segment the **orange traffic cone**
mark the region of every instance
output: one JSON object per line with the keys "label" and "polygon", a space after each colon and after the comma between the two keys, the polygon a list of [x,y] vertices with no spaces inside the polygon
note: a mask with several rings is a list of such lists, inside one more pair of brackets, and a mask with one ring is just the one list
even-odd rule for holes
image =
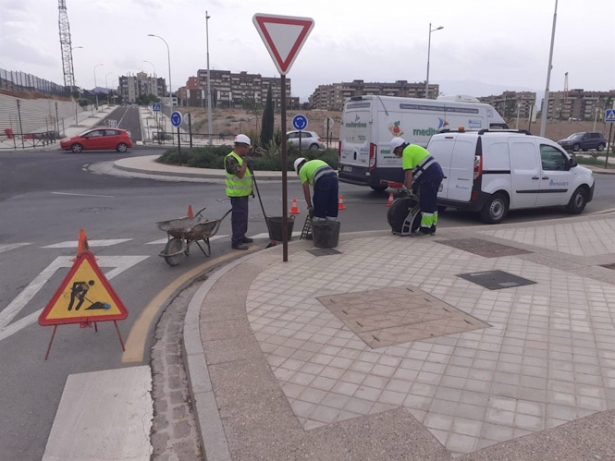
{"label": "orange traffic cone", "polygon": [[294,199],[293,197],[292,204],[290,211],[290,214],[296,215],[300,214],[300,212],[297,205],[297,201],[295,197]]}
{"label": "orange traffic cone", "polygon": [[343,196],[341,195],[339,195],[338,204],[338,210],[346,210],[346,208],[343,201]]}
{"label": "orange traffic cone", "polygon": [[191,205],[188,206],[187,217],[194,217],[193,211]]}
{"label": "orange traffic cone", "polygon": [[79,231],[79,238],[77,250],[77,255],[78,255],[86,251],[89,251],[89,245],[87,241],[87,236],[83,228],[82,227]]}
{"label": "orange traffic cone", "polygon": [[387,207],[390,207],[392,204],[394,200],[394,198],[393,193],[390,193],[388,201],[386,204]]}

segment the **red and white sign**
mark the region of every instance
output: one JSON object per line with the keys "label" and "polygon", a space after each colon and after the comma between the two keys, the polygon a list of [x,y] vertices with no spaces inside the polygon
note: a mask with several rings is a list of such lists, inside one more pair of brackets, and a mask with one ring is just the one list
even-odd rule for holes
{"label": "red and white sign", "polygon": [[253,22],[281,75],[285,75],[289,72],[292,65],[314,25],[314,20],[310,18],[269,15],[256,13],[253,17]]}

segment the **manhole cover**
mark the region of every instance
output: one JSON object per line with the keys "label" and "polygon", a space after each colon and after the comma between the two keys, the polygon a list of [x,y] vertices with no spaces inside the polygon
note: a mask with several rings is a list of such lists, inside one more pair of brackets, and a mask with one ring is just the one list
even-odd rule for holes
{"label": "manhole cover", "polygon": [[325,256],[330,255],[341,254],[341,252],[337,250],[333,249],[324,249],[316,248],[318,249],[307,250],[307,251],[315,256]]}
{"label": "manhole cover", "polygon": [[536,284],[536,282],[499,270],[476,272],[456,275],[459,277],[492,290],[516,287],[534,284]]}
{"label": "manhole cover", "polygon": [[436,242],[478,255],[483,257],[490,258],[509,256],[531,253],[531,252],[524,250],[476,238],[469,238],[463,239],[440,240]]}
{"label": "manhole cover", "polygon": [[112,208],[110,207],[91,207],[89,208],[84,208],[77,211],[80,213],[94,213],[94,214],[112,210]]}
{"label": "manhole cover", "polygon": [[385,347],[412,341],[465,332],[488,327],[489,325],[415,287],[389,287],[381,289],[322,297],[317,299],[342,321],[366,343],[373,348]]}

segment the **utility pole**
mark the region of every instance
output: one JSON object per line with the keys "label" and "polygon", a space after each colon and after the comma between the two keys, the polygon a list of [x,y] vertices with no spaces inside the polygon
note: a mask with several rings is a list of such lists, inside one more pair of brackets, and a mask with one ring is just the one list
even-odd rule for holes
{"label": "utility pole", "polygon": [[209,144],[211,146],[213,141],[212,138],[213,125],[212,116],[211,97],[210,76],[209,59],[208,26],[208,20],[211,18],[206,10],[206,35],[207,57],[207,100],[208,122]]}
{"label": "utility pole", "polygon": [[545,136],[546,128],[547,114],[549,103],[549,90],[550,78],[552,67],[552,61],[555,35],[557,18],[557,12],[558,0],[555,0],[555,9],[553,17],[552,33],[548,66],[547,79],[545,92],[541,116],[541,121],[540,136],[543,137]]}

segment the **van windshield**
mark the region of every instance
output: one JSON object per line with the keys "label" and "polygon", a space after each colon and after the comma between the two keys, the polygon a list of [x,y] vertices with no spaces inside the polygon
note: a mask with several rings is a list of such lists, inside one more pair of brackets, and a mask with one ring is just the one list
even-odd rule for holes
{"label": "van windshield", "polygon": [[344,128],[344,141],[355,144],[361,144],[365,143],[368,137],[370,111],[366,110],[356,111],[346,111],[343,118]]}

